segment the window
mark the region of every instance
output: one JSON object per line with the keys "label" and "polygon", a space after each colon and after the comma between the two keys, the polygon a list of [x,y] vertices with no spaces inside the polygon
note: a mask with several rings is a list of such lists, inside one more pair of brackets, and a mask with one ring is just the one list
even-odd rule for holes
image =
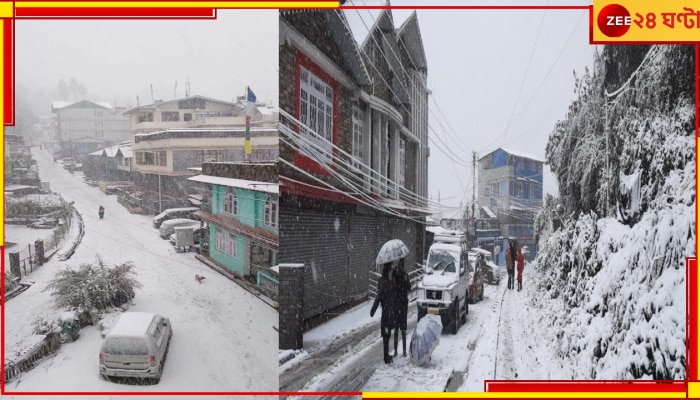
{"label": "window", "polygon": [[524,197],[524,183],[519,181],[517,182],[515,182],[515,196],[518,197]]}
{"label": "window", "polygon": [[231,214],[236,215],[237,213],[237,195],[234,188],[228,187],[224,196],[224,211]]}
{"label": "window", "polygon": [[167,112],[163,111],[162,113],[161,111],[161,121],[166,122],[175,121],[179,121],[179,112]]}
{"label": "window", "polygon": [[196,119],[198,120],[202,120],[208,117],[216,117],[220,116],[220,112],[217,112],[211,111],[209,112],[204,112],[196,113]]}
{"label": "window", "polygon": [[140,112],[137,117],[138,123],[147,122],[153,122],[153,113],[151,112]]}
{"label": "window", "polygon": [[192,119],[192,114],[190,113],[184,113],[183,118],[184,121],[191,121]]}
{"label": "window", "polygon": [[530,182],[528,186],[529,186],[529,198],[534,199],[536,196],[536,183],[534,182]]}
{"label": "window", "polygon": [[406,167],[405,152],[406,143],[404,139],[400,137],[399,142],[399,150],[398,163],[399,161],[398,170],[398,182],[400,187],[405,187],[405,171]]}
{"label": "window", "polygon": [[265,201],[264,218],[264,225],[276,228],[278,227],[278,211],[279,205],[277,196],[269,195],[268,196]]}
{"label": "window", "polygon": [[332,88],[306,68],[300,66],[300,121],[309,128],[301,127],[301,134],[325,152],[326,158],[331,159],[333,146],[333,100],[334,96]]}
{"label": "window", "polygon": [[220,161],[224,161],[225,151],[223,150],[203,150],[201,151],[197,151],[195,155],[195,160],[198,165],[204,162]]}
{"label": "window", "polygon": [[136,152],[136,163],[142,165],[154,165],[155,163],[155,153],[153,152]]}
{"label": "window", "polygon": [[167,166],[167,152],[165,151],[159,151],[157,152],[156,153],[156,165],[163,166]]}
{"label": "window", "polygon": [[353,158],[352,165],[357,168],[359,168],[360,164],[363,160],[363,144],[364,112],[357,105],[353,105],[353,112],[352,116],[353,132],[352,152]]}
{"label": "window", "polygon": [[100,117],[104,114],[102,114],[102,110],[95,110],[94,112],[94,116],[99,117]]}
{"label": "window", "polygon": [[216,233],[216,248],[217,250],[226,254],[233,258],[236,258],[237,249],[236,248],[236,236],[229,232],[225,231],[220,228],[217,228]]}

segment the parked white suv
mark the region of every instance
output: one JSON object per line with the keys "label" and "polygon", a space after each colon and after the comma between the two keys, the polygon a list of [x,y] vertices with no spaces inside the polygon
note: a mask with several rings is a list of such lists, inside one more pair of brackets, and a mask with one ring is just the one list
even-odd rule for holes
{"label": "parked white suv", "polygon": [[468,312],[468,255],[466,238],[458,233],[454,233],[450,235],[436,235],[433,243],[429,250],[424,275],[418,286],[418,293],[417,304],[419,320],[427,314],[440,315],[444,327],[451,326],[451,332],[456,335],[462,323],[466,322],[466,316]]}
{"label": "parked white suv", "polygon": [[119,377],[150,378],[156,381],[160,380],[172,333],[172,330],[169,319],[163,316],[145,312],[125,312],[119,318],[112,329],[106,336],[99,353],[99,371],[102,378]]}

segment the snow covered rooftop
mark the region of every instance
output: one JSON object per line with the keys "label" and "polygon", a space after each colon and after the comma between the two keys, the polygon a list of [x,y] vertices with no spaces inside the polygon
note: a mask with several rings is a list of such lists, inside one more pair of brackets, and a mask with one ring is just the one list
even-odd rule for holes
{"label": "snow covered rooftop", "polygon": [[500,149],[509,154],[519,157],[525,158],[544,163],[544,159],[518,150],[513,150],[509,149],[499,146],[499,147],[484,153],[485,154],[478,159],[480,160],[489,155]]}
{"label": "snow covered rooftop", "polygon": [[[109,109],[113,109],[112,105],[109,102],[99,101],[79,100],[81,101],[52,101],[52,110],[54,111],[66,108],[83,103],[86,105],[91,104],[96,105],[102,108]],[[84,106],[80,108],[85,108]]]}
{"label": "snow covered rooftop", "polygon": [[240,179],[219,177],[207,175],[198,175],[187,179],[192,181],[218,185],[245,189],[273,194],[279,194],[279,184],[265,182],[245,180]]}

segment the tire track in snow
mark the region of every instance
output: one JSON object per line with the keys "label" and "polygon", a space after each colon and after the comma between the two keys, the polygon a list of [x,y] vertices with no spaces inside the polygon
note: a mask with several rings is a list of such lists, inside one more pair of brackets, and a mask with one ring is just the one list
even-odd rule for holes
{"label": "tire track in snow", "polygon": [[511,308],[513,304],[513,299],[514,289],[510,290],[506,289],[502,305],[500,318],[501,322],[499,328],[499,348],[497,349],[498,359],[496,368],[497,372],[495,379],[513,379],[517,378],[514,353],[513,326],[512,322],[513,320]]}

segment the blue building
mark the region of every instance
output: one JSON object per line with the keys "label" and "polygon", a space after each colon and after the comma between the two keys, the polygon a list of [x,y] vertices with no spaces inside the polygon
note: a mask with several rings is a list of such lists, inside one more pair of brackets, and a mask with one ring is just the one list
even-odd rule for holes
{"label": "blue building", "polygon": [[536,213],[543,207],[543,167],[544,161],[522,153],[502,148],[498,148],[479,159],[478,164],[479,171],[478,196],[479,207],[482,218],[497,219],[500,235],[504,238],[516,239],[521,247],[527,245],[530,251],[530,256],[533,257],[536,251],[534,232],[534,220]]}

